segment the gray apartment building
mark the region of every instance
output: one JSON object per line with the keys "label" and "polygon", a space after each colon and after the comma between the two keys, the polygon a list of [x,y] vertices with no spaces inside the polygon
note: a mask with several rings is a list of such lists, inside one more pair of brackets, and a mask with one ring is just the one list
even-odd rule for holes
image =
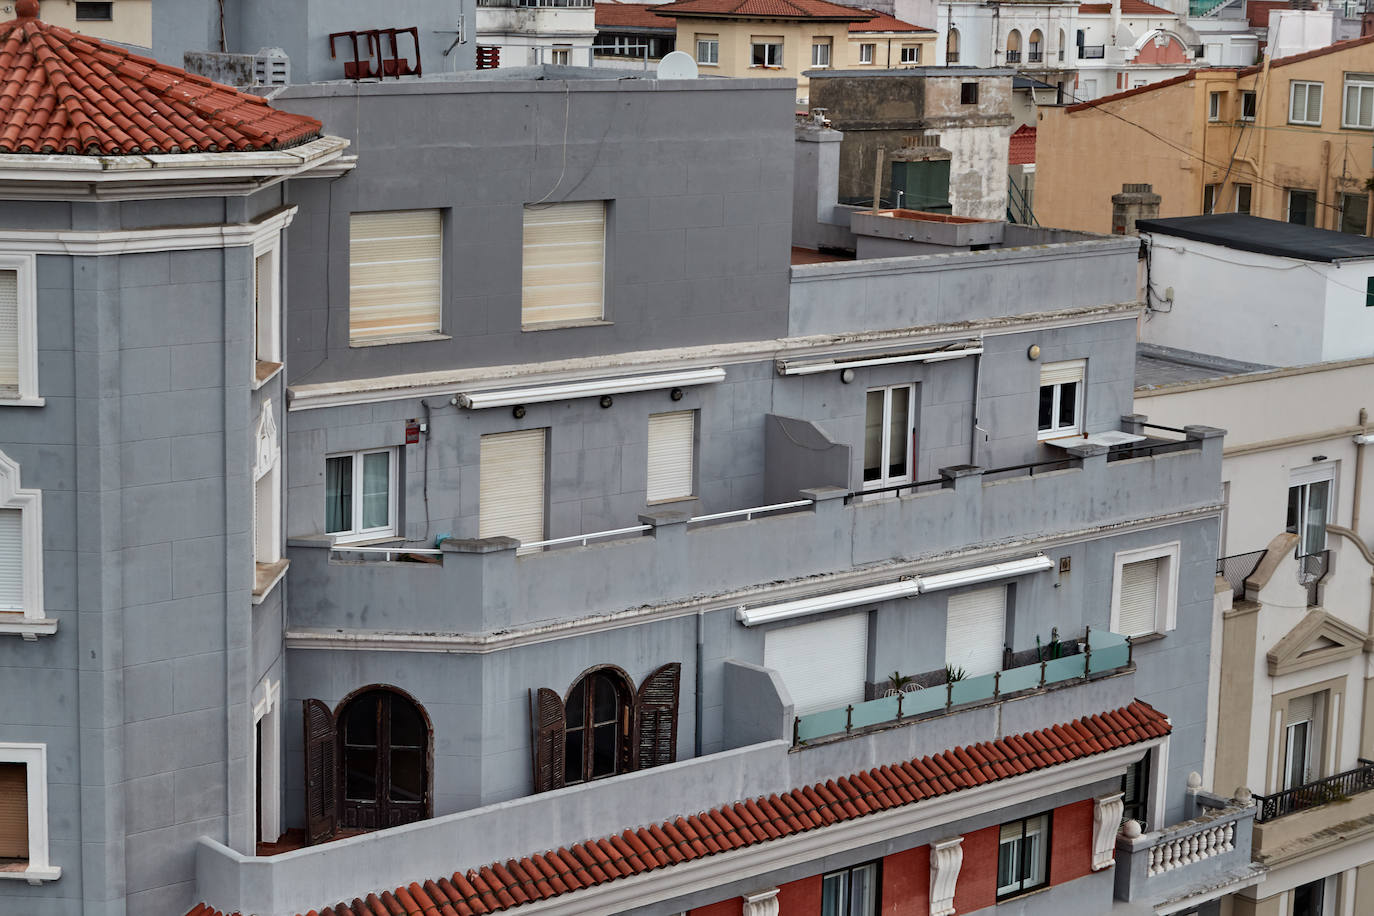
{"label": "gray apartment building", "polygon": [[[1157,427],[1132,412],[1138,241],[904,212],[857,213],[835,202],[841,134],[795,118],[788,80],[658,80],[556,66],[383,80],[298,82],[263,100],[42,23],[28,0],[0,31],[0,298],[0,785],[0,914],[691,914],[1216,913],[1219,897],[1264,876],[1249,860],[1254,807],[1193,780],[1208,750],[1222,431],[1201,426]],[[791,248],[820,236],[848,251]]]}

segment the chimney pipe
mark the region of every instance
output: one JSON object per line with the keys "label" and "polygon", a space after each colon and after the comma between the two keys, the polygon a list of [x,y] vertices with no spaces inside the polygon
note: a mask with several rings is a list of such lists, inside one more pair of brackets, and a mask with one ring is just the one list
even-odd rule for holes
{"label": "chimney pipe", "polygon": [[1154,219],[1158,217],[1161,200],[1160,195],[1153,193],[1152,185],[1147,183],[1123,184],[1122,192],[1112,196],[1112,234],[1137,235],[1136,222],[1143,219]]}

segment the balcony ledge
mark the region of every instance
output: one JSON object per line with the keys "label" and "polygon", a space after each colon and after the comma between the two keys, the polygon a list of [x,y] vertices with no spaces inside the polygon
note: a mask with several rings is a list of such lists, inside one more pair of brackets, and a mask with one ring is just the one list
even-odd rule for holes
{"label": "balcony ledge", "polygon": [[[1255,862],[1266,867],[1273,867],[1326,852],[1331,849],[1374,837],[1374,813],[1325,827],[1314,825],[1315,829],[1278,846],[1267,848],[1263,846],[1263,825],[1257,825],[1254,853]],[[1308,810],[1312,813],[1328,809],[1330,805]],[[1299,817],[1304,811],[1287,816],[1287,818]]]}

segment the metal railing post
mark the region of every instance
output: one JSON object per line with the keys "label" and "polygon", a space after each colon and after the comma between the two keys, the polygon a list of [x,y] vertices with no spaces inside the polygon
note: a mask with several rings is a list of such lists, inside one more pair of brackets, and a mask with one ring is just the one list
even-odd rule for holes
{"label": "metal railing post", "polygon": [[853,704],[849,704],[846,709],[846,724],[845,728],[846,734],[852,733],[852,715],[854,707]]}

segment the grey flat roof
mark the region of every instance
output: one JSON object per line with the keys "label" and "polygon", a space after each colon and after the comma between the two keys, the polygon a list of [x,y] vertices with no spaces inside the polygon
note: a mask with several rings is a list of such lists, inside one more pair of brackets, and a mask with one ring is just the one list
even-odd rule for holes
{"label": "grey flat roof", "polygon": [[1243,362],[1207,354],[1143,343],[1137,345],[1135,380],[1136,390],[1158,388],[1173,384],[1211,379],[1253,372],[1266,371],[1275,367],[1259,364]]}
{"label": "grey flat roof", "polygon": [[1367,237],[1304,226],[1242,214],[1223,213],[1217,214],[1136,221],[1138,231],[1174,236],[1241,250],[1303,260],[1329,262],[1349,259],[1374,258],[1374,239]]}

